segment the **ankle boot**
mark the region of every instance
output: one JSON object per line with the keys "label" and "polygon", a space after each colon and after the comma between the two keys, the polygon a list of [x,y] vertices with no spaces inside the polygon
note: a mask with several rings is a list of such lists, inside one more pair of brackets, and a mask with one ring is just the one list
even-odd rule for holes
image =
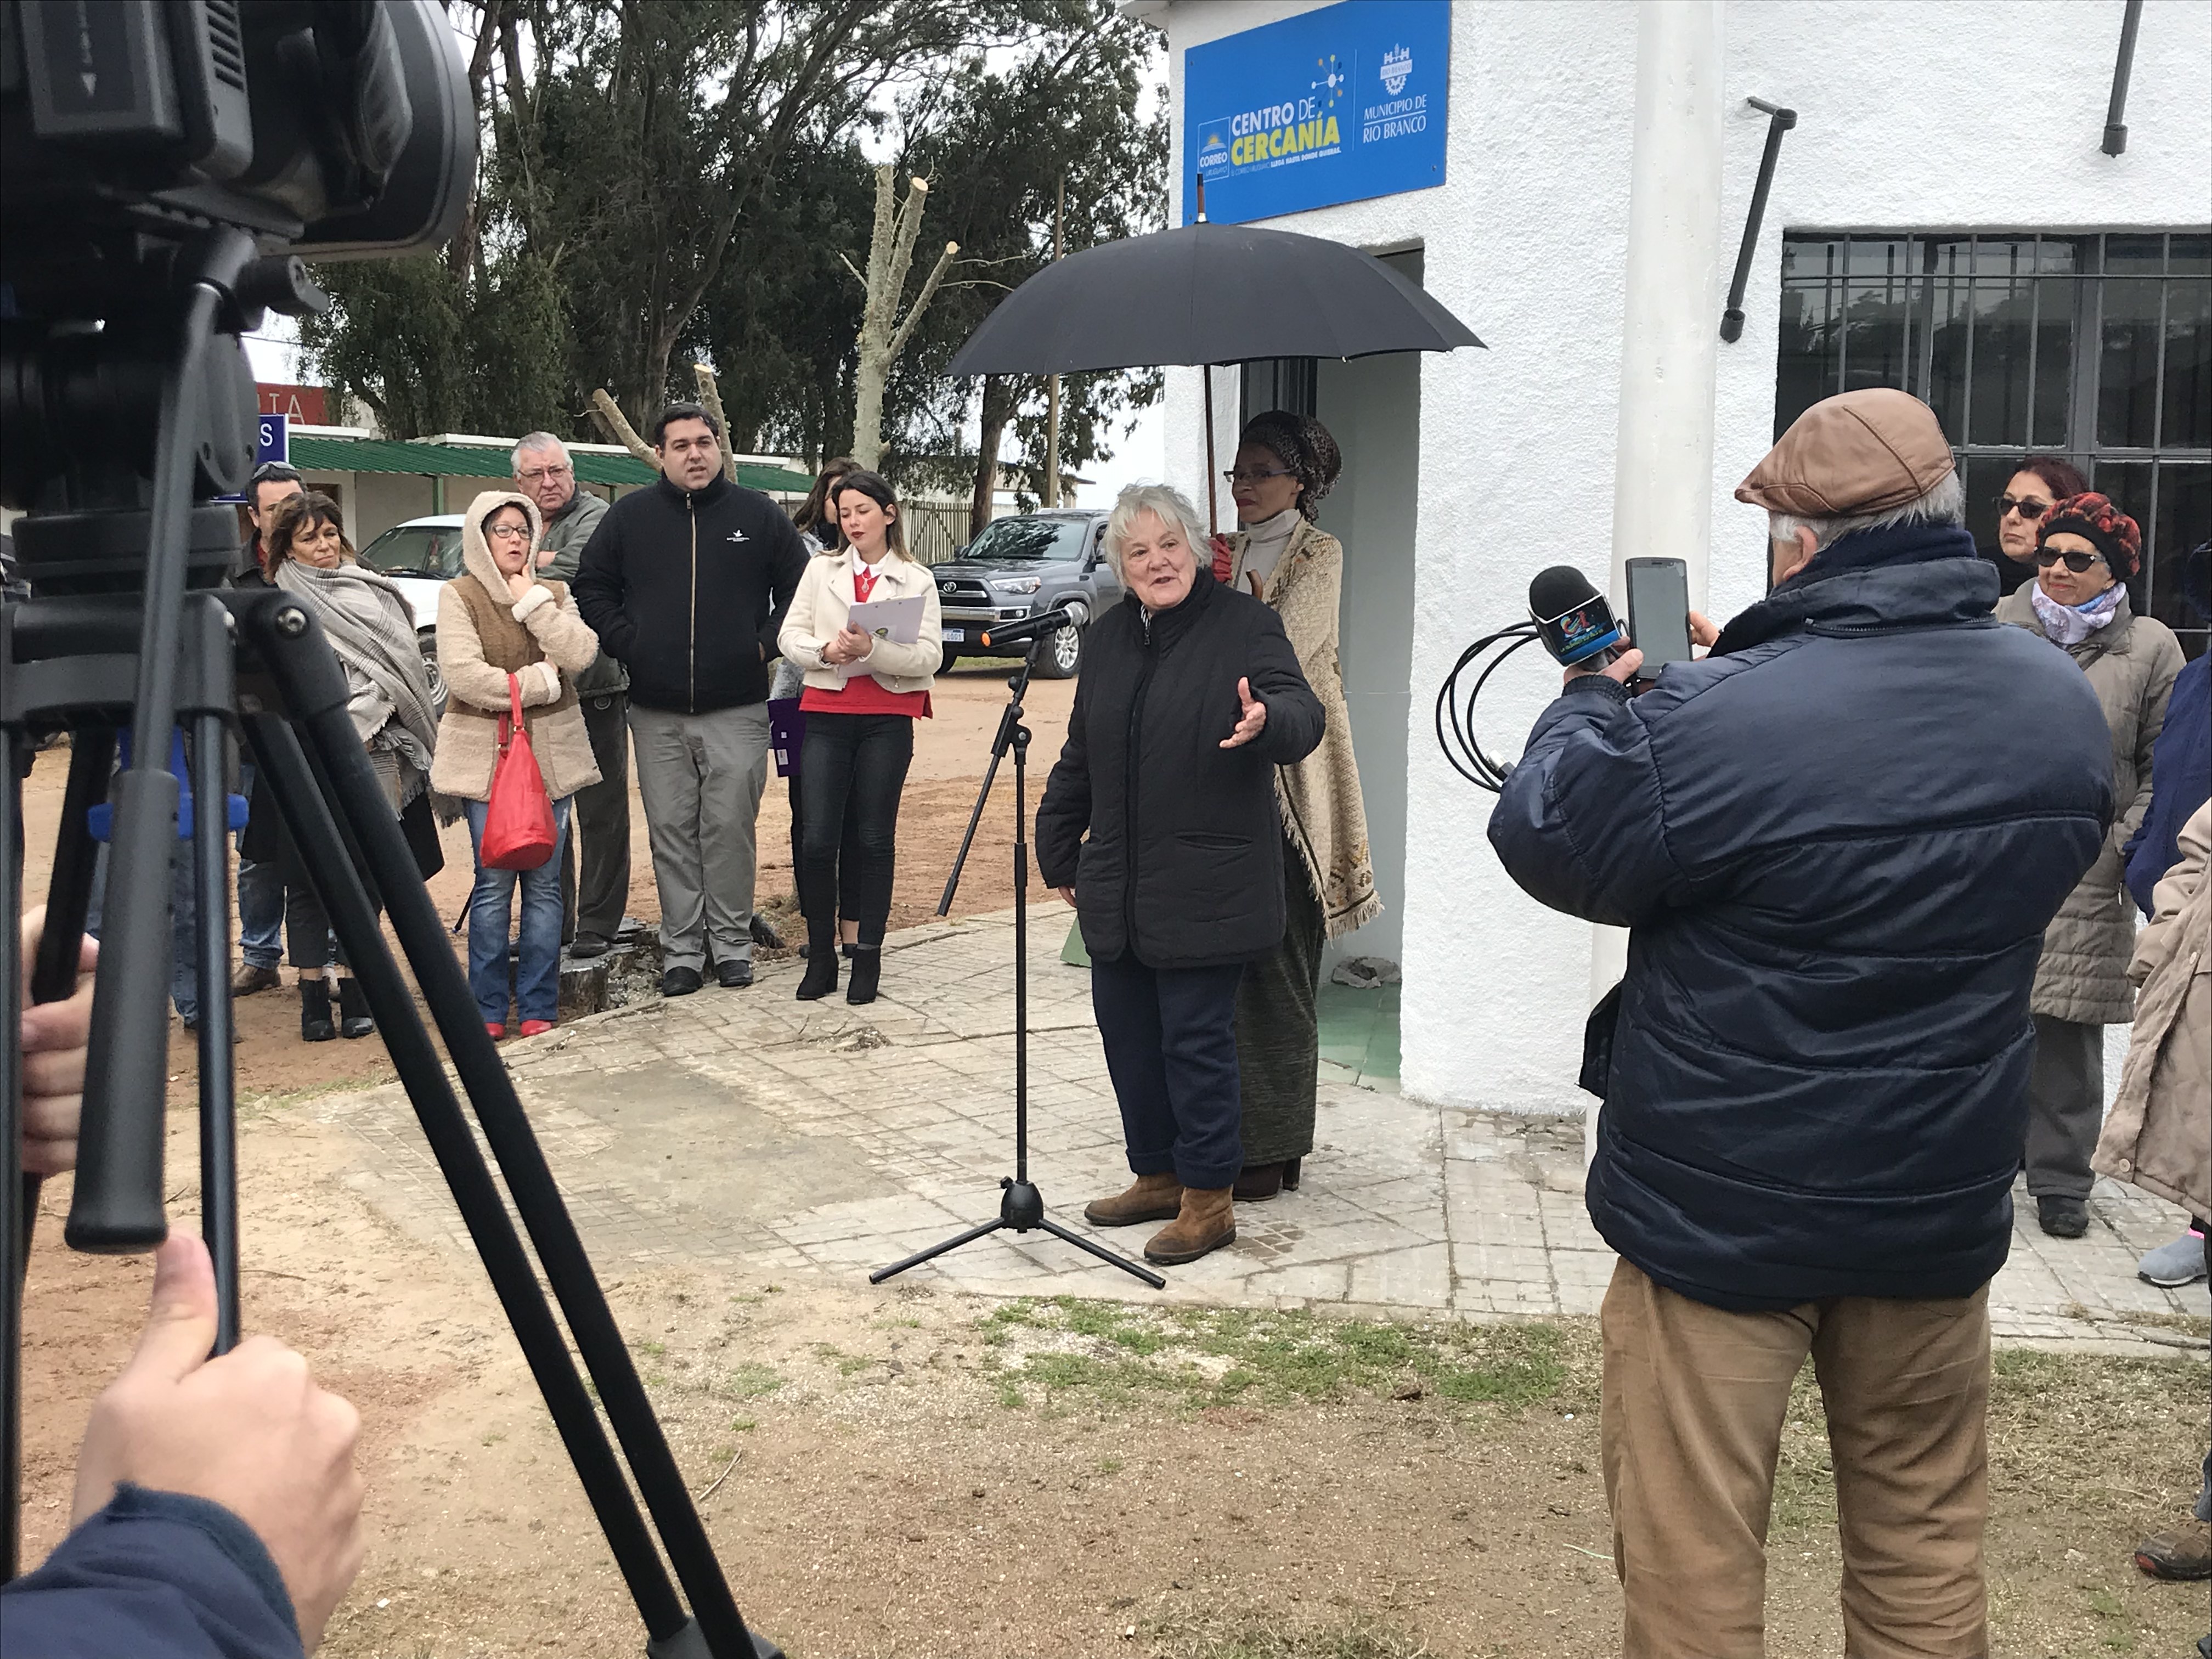
{"label": "ankle boot", "polygon": [[1236,1235],[1231,1187],[1210,1189],[1182,1188],[1181,1208],[1175,1219],[1147,1242],[1144,1251],[1147,1260],[1158,1265],[1178,1265],[1194,1261],[1217,1249],[1234,1242]]}
{"label": "ankle boot", "polygon": [[356,979],[349,975],[341,977],[338,983],[340,1013],[340,1034],[347,1039],[358,1039],[374,1034],[377,1028],[364,992]]}
{"label": "ankle boot", "polygon": [[851,963],[847,1000],[849,1004],[861,1005],[875,1001],[878,990],[882,957],[881,947],[870,947],[851,946]]}
{"label": "ankle boot", "polygon": [[1085,1218],[1096,1226],[1118,1226],[1170,1218],[1179,1214],[1183,1188],[1172,1171],[1138,1176],[1132,1185],[1121,1194],[1096,1200],[1085,1207]]}
{"label": "ankle boot", "polygon": [[796,992],[797,1000],[819,1000],[836,988],[840,968],[835,921],[818,922],[808,920],[809,941],[806,970]]}
{"label": "ankle boot", "polygon": [[299,983],[301,1004],[301,1038],[304,1042],[315,1042],[335,1040],[337,1032],[331,1018],[330,988],[326,981],[319,976],[302,977]]}
{"label": "ankle boot", "polygon": [[1290,1184],[1286,1177],[1290,1164],[1281,1162],[1246,1166],[1237,1177],[1233,1188],[1234,1200],[1240,1202],[1259,1202],[1273,1199]]}

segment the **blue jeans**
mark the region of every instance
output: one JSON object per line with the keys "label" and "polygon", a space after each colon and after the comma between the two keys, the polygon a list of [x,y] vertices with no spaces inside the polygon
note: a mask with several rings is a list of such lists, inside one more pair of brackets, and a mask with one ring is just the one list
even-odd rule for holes
{"label": "blue jeans", "polygon": [[562,907],[561,893],[562,851],[569,815],[570,799],[564,797],[551,803],[558,839],[551,857],[536,869],[522,872],[488,868],[482,863],[482,841],[489,805],[482,801],[464,802],[477,867],[469,908],[469,969],[471,987],[485,1024],[505,1025],[509,1008],[508,954],[514,891],[519,881],[521,890],[520,943],[514,979],[514,999],[520,1020],[554,1021],[557,1015]]}
{"label": "blue jeans", "polygon": [[[276,861],[257,862],[240,856],[237,868],[236,896],[240,954],[247,966],[274,970],[282,961],[282,927],[284,913],[284,887],[282,868]],[[254,791],[255,769],[252,761],[241,761],[241,792],[250,801]],[[245,834],[242,830],[237,837],[242,848]]]}

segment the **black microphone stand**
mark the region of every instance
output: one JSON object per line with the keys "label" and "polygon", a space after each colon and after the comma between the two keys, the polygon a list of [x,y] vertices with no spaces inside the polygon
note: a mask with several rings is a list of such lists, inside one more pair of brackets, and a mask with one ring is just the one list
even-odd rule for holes
{"label": "black microphone stand", "polygon": [[993,743],[991,758],[936,914],[948,916],[985,805],[993,789],[1000,763],[1011,748],[1014,764],[1015,988],[1015,1174],[1001,1179],[1002,1198],[999,1216],[869,1274],[872,1285],[1005,1228],[1018,1233],[1042,1231],[1159,1289],[1165,1287],[1164,1277],[1053,1221],[1046,1213],[1041,1193],[1029,1176],[1028,1134],[1027,894],[1030,863],[1026,835],[1026,757],[1032,733],[1023,723],[1024,700],[1037,652],[1046,641],[1034,641],[1018,672],[1007,680],[1011,695]]}

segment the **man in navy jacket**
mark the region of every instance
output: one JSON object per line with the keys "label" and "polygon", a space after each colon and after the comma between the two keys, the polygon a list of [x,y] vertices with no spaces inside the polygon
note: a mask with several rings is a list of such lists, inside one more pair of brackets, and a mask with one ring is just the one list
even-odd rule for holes
{"label": "man in navy jacket", "polygon": [[1643,1659],[1727,1659],[1763,1653],[1764,1540],[1781,1425],[1793,1378],[1809,1353],[1827,1407],[1843,1538],[1844,1646],[1850,1652],[1979,1656],[1988,1643],[1981,1547],[1986,1510],[1987,1284],[2007,1256],[2033,1037],[2027,1004],[2044,928],[2098,851],[2112,813],[2108,735],[2094,695],[2063,654],[1990,618],[1998,582],[1960,526],[1962,489],[1933,411],[1900,391],[1847,392],[1808,410],[1735,493],[1771,513],[1773,591],[1729,624],[1703,661],[1669,665],[1641,697],[1629,694],[1638,655],[1577,674],[1539,721],[1491,819],[1490,839],[1516,882],[1550,907],[1632,930],[1618,1003],[1587,1206],[1620,1260],[1604,1304],[1603,1460],[1626,1604],[1624,1651]]}

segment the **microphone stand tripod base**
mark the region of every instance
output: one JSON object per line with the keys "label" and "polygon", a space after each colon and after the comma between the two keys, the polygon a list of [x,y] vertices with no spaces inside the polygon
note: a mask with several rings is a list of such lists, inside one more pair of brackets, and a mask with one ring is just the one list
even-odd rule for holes
{"label": "microphone stand tripod base", "polygon": [[1002,1229],[1019,1233],[1039,1230],[1087,1252],[1101,1261],[1118,1267],[1158,1290],[1166,1287],[1164,1277],[1053,1221],[1045,1213],[1042,1194],[1034,1183],[1001,1176],[1002,1198],[1000,1215],[994,1218],[869,1274],[870,1284],[879,1284],[900,1273]]}

